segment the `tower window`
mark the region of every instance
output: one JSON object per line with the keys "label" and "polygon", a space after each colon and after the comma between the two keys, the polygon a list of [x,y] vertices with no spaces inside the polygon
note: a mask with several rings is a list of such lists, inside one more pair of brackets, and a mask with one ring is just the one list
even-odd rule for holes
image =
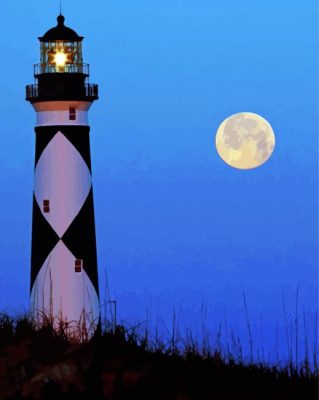
{"label": "tower window", "polygon": [[50,201],[48,200],[43,200],[43,212],[45,213],[49,213],[50,211]]}
{"label": "tower window", "polygon": [[83,262],[83,260],[81,259],[76,259],[75,262],[75,272],[77,273],[82,272]]}
{"label": "tower window", "polygon": [[70,107],[69,110],[69,120],[76,120],[76,108],[74,107]]}

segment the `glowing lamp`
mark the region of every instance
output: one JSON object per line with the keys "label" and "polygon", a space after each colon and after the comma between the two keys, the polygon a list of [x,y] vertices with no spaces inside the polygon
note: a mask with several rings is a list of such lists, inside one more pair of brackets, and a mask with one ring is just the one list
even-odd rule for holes
{"label": "glowing lamp", "polygon": [[67,62],[67,58],[68,58],[67,54],[62,51],[60,51],[56,53],[54,57],[54,62],[56,66],[60,67],[64,67]]}

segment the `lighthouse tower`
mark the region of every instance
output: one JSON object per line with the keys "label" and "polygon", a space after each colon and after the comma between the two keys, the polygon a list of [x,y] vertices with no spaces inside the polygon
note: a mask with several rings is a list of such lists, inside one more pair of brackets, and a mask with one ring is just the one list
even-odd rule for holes
{"label": "lighthouse tower", "polygon": [[91,337],[99,325],[99,297],[94,212],[91,167],[88,112],[94,100],[98,100],[98,85],[88,83],[89,75],[89,65],[82,62],[82,38],[73,30],[65,26],[65,18],[59,14],[57,26],[46,32],[44,36],[39,38],[41,51],[41,63],[34,66],[35,84],[26,86],[26,100],[30,102],[36,112],[36,123],[35,132],[36,140],[35,159],[32,234],[31,275],[31,312],[36,321],[40,323],[48,317],[56,329],[62,322],[70,335]]}

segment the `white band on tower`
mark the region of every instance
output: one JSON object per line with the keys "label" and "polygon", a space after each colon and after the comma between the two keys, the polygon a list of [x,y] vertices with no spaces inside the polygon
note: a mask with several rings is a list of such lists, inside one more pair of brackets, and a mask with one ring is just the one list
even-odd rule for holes
{"label": "white band on tower", "polygon": [[83,101],[51,101],[47,102],[43,102],[35,103],[33,105],[36,111],[37,119],[36,126],[72,125],[85,126],[89,126],[88,115],[88,111],[92,103]]}

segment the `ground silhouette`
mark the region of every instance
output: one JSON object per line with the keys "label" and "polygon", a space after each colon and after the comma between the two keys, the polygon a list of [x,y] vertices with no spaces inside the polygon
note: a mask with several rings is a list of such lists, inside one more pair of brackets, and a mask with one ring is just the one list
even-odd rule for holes
{"label": "ground silhouette", "polygon": [[182,353],[175,348],[160,347],[149,351],[147,340],[120,326],[109,332],[97,333],[92,340],[85,343],[71,343],[63,331],[55,332],[49,324],[39,329],[26,317],[15,320],[3,314],[0,320],[0,399],[55,399],[106,399],[110,400],[125,399],[154,400],[222,400],[226,399],[265,400],[283,400],[287,399],[316,400],[318,391],[317,374],[304,368],[297,370],[289,368],[270,367],[263,365],[245,365],[233,359],[226,362],[218,351],[204,357],[189,345]]}

